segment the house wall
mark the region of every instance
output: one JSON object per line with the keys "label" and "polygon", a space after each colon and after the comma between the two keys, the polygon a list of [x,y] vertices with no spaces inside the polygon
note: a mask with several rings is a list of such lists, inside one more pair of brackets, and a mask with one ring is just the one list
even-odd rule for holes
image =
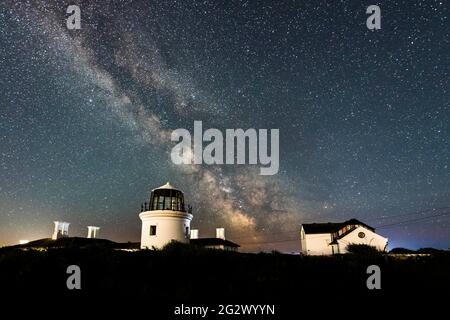
{"label": "house wall", "polygon": [[302,249],[302,253],[308,255],[329,255],[333,254],[332,246],[328,244],[332,241],[331,233],[326,233],[324,234],[306,234]]}
{"label": "house wall", "polygon": [[205,248],[214,249],[220,250],[224,250],[224,246],[222,245],[206,245]]}
{"label": "house wall", "polygon": [[[338,240],[339,249],[340,253],[344,253],[348,252],[346,247],[350,244],[364,244],[372,246],[376,248],[381,251],[385,251],[387,246],[388,239],[375,233],[368,229],[361,226],[354,230],[344,237]],[[360,238],[358,235],[361,231],[365,234],[364,238]]]}
{"label": "house wall", "polygon": [[238,248],[229,246],[221,245],[209,245],[205,246],[205,248],[218,249],[228,251],[237,251],[237,249]]}

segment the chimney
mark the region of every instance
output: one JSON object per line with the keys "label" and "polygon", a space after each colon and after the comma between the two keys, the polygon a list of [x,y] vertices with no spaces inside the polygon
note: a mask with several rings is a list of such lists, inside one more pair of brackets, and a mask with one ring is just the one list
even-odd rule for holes
{"label": "chimney", "polygon": [[225,229],[223,228],[216,228],[216,238],[223,239],[225,240]]}
{"label": "chimney", "polygon": [[64,237],[68,237],[68,230],[70,223],[59,221],[54,221],[54,232],[52,236],[53,241],[54,240]]}
{"label": "chimney", "polygon": [[191,229],[190,234],[190,239],[198,239],[199,231],[198,229]]}
{"label": "chimney", "polygon": [[97,238],[98,236],[98,234],[100,227],[94,226],[89,226],[87,227],[88,229],[88,233],[87,238]]}
{"label": "chimney", "polygon": [[68,233],[69,223],[65,222],[63,224],[63,228],[62,233],[64,237],[68,237]]}

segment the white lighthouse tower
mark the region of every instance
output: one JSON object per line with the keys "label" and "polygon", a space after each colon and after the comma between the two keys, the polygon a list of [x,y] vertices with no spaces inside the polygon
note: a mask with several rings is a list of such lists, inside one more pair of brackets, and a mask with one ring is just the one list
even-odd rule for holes
{"label": "white lighthouse tower", "polygon": [[184,243],[189,243],[190,229],[190,223],[193,217],[190,211],[185,209],[184,196],[182,192],[167,182],[166,184],[151,191],[150,202],[141,206],[141,212],[139,216],[142,221],[141,242],[141,249],[161,248],[172,240],[175,240]]}

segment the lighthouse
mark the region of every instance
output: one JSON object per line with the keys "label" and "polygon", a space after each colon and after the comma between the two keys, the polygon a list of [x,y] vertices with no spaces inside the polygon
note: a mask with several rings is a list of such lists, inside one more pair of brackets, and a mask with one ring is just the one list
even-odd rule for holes
{"label": "lighthouse", "polygon": [[190,223],[193,217],[190,209],[186,211],[183,192],[177,189],[168,182],[166,184],[151,191],[149,203],[141,204],[141,212],[139,216],[142,221],[141,240],[141,248],[144,249],[146,248],[151,249],[155,248],[159,249],[168,243],[173,240],[185,243],[189,243],[190,233]]}

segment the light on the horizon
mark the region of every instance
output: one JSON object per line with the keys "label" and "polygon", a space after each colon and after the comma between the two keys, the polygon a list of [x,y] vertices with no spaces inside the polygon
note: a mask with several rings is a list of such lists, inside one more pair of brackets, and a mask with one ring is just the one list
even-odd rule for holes
{"label": "light on the horizon", "polygon": [[30,242],[29,240],[19,240],[19,244],[21,245],[26,244]]}

